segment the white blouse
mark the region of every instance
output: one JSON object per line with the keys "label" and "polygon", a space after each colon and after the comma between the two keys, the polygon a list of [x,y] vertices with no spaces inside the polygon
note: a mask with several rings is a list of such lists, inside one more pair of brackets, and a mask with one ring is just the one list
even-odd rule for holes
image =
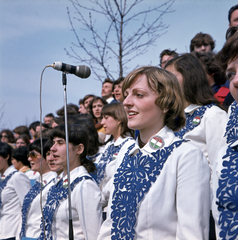
{"label": "white blouse", "polygon": [[[102,221],[102,207],[100,202],[101,198],[100,191],[95,181],[90,179],[85,179],[76,184],[71,194],[72,219],[73,223],[74,239],[77,240],[93,240],[97,238],[98,234]],[[54,240],[63,240],[68,239],[69,220],[68,197],[65,199],[61,199],[59,205],[54,214],[52,226],[52,234]],[[78,177],[86,176],[90,177],[87,171],[83,166],[79,166],[70,172],[70,179],[71,183]],[[63,179],[63,180],[67,179],[67,174]]]}
{"label": "white blouse", "polygon": [[[47,198],[47,194],[52,185],[55,183],[54,180],[57,176],[56,172],[50,171],[42,175],[42,178],[45,185],[46,185],[42,192],[42,195],[39,193],[34,199],[31,203],[27,213],[27,219],[25,227],[25,236],[28,237],[35,238],[39,237],[40,233],[40,229],[41,217],[42,213],[41,212],[41,201],[42,201],[42,209],[43,208]],[[40,175],[37,181],[41,182],[40,177]],[[42,198],[43,199],[41,200],[41,196]]]}
{"label": "white blouse", "polygon": [[18,236],[17,235],[17,230],[18,230],[21,217],[21,209],[24,197],[31,187],[30,181],[28,177],[24,173],[18,172],[12,165],[5,171],[3,175],[7,177],[10,174],[15,171],[17,171],[9,180],[7,184],[3,190],[2,190],[0,198],[2,203],[0,209],[0,239],[4,239]]}
{"label": "white blouse", "polygon": [[[152,158],[152,154],[156,153],[156,147],[151,147],[155,138],[152,138],[141,150],[137,144],[130,147],[124,156],[118,156],[118,166],[117,173],[114,177],[114,184],[111,185],[112,189],[110,196],[108,207],[107,218],[102,225],[98,240],[107,240],[111,239],[111,231],[117,231],[121,234],[125,233],[125,240],[127,235],[127,217],[131,217],[136,220],[134,228],[134,239],[147,240],[155,240],[159,239],[168,240],[176,239],[189,240],[204,240],[208,239],[209,229],[209,219],[210,209],[209,205],[210,187],[209,188],[210,172],[209,167],[206,159],[200,149],[187,142],[183,142],[179,147],[175,147],[164,163],[163,167],[160,173],[154,178],[152,182],[148,181],[155,169],[154,166],[149,170],[153,161],[160,162],[157,157]],[[166,126],[156,134],[162,141],[154,142],[160,146],[160,152],[159,159],[163,159],[165,153],[169,154],[167,147],[181,139],[175,137],[173,131]],[[136,208],[126,209],[131,206],[127,199],[130,198],[130,192],[140,186],[136,177],[140,175],[144,187],[151,183],[147,192],[143,195],[137,195],[142,197]],[[122,174],[121,185],[118,184],[121,195],[114,191],[116,182]],[[137,153],[142,153],[141,158],[137,158],[133,160]],[[121,204],[117,205],[116,196],[118,196]],[[131,169],[139,170],[133,175]],[[121,173],[120,169],[128,169]],[[117,221],[117,216],[119,225],[114,225]],[[131,158],[133,161],[134,166],[131,165]],[[115,235],[112,239],[118,239]]]}

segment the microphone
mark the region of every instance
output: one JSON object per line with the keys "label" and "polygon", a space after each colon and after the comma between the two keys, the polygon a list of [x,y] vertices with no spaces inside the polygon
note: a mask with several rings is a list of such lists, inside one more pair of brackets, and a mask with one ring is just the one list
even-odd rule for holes
{"label": "microphone", "polygon": [[90,76],[91,72],[90,68],[84,65],[75,66],[67,64],[60,62],[54,62],[53,65],[51,65],[53,68],[60,71],[69,73],[74,74],[79,77],[82,78],[88,78]]}

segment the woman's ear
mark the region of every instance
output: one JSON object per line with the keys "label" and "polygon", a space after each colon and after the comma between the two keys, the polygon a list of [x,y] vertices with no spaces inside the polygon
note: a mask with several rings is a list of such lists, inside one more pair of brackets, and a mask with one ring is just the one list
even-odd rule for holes
{"label": "woman's ear", "polygon": [[84,146],[81,142],[77,147],[77,154],[80,155],[83,153],[84,150]]}

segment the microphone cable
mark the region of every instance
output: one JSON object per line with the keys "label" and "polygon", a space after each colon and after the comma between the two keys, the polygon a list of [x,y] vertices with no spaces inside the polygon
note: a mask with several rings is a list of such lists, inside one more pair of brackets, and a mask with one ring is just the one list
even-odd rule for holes
{"label": "microphone cable", "polygon": [[40,200],[40,205],[42,220],[44,236],[44,240],[46,240],[45,235],[45,225],[43,213],[42,198],[42,189],[43,185],[42,170],[43,154],[43,149],[42,132],[42,84],[43,74],[46,68],[48,67],[52,67],[52,65],[46,65],[42,71],[40,81],[40,136],[41,152],[41,163],[40,165],[41,169],[40,173],[41,183]]}

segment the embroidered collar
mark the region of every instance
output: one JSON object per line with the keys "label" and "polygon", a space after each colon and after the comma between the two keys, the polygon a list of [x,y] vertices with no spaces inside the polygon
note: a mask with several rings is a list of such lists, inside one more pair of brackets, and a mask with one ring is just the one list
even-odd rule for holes
{"label": "embroidered collar", "polygon": [[103,153],[101,158],[97,165],[97,174],[96,181],[99,185],[103,179],[105,174],[106,166],[108,164],[116,159],[117,155],[124,144],[130,139],[133,139],[131,138],[127,138],[127,139],[121,142],[120,145],[115,146],[112,141],[111,144],[111,145],[105,149],[104,153]]}
{"label": "embroidered collar", "polygon": [[[26,227],[27,216],[29,209],[30,206],[33,201],[40,192],[41,190],[40,182],[38,181],[35,182],[35,183],[26,195],[25,195],[22,207],[22,225],[20,235],[21,239],[23,237],[25,237],[25,233]],[[43,185],[42,186],[42,190],[45,190],[43,189],[55,179],[52,179],[48,184],[44,179],[45,184]]]}
{"label": "embroidered collar", "polygon": [[216,104],[210,104],[208,105],[202,106],[195,110],[195,111],[188,113],[186,111],[186,123],[185,127],[181,128],[178,132],[175,132],[175,136],[176,136],[182,139],[186,132],[193,130],[193,129],[199,125],[202,119],[204,114],[208,108],[210,108]]}
{"label": "embroidered collar", "polygon": [[174,149],[180,146],[185,140],[180,140],[173,143],[169,146],[156,151],[150,154],[144,153],[139,149],[137,149],[137,153],[132,156],[131,157],[129,153],[135,148],[135,144],[131,145],[128,149],[122,162],[115,175],[114,182],[115,189],[113,194],[111,220],[112,219],[111,239],[116,240],[122,239],[126,239],[130,240],[134,239],[137,210],[138,205],[150,188],[152,183],[156,181],[156,180],[163,168],[164,164]]}
{"label": "embroidered collar", "polygon": [[[45,239],[50,240],[52,240],[52,227],[53,219],[55,211],[60,203],[61,200],[66,199],[67,199],[68,195],[68,188],[63,187],[63,179],[62,179],[58,182],[59,183],[52,186],[47,196],[47,200],[45,205],[43,209],[44,222],[45,228]],[[78,177],[70,184],[71,192],[75,188],[76,184],[85,179],[93,179],[89,176],[80,176],[82,177]],[[43,240],[44,238],[43,224],[43,220],[41,217],[41,223],[40,228],[41,226],[41,232],[39,237],[38,240]]]}

